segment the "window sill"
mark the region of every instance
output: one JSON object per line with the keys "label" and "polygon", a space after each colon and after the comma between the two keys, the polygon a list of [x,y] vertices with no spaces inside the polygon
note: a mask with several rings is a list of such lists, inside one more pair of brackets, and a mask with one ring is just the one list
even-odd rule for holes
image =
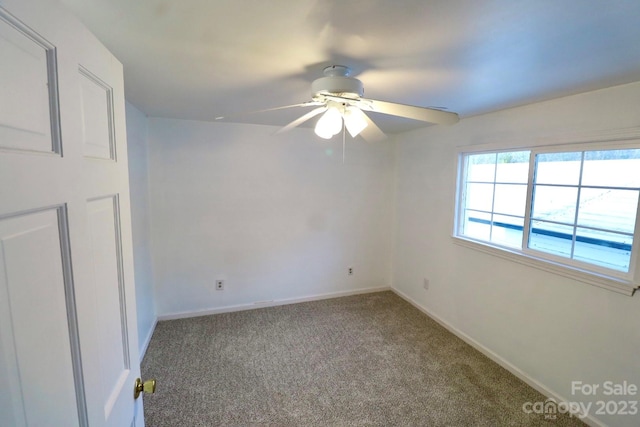
{"label": "window sill", "polygon": [[454,243],[462,246],[525,265],[535,268],[553,273],[622,294],[632,296],[639,285],[627,280],[586,271],[575,268],[532,256],[515,250],[510,250],[506,248],[492,246],[469,239],[457,236],[452,236]]}

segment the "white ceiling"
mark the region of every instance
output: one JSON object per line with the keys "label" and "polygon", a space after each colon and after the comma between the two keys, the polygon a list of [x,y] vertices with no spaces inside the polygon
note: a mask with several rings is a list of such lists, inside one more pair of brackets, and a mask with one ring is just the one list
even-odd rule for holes
{"label": "white ceiling", "polygon": [[[150,116],[212,121],[217,116],[309,101],[311,81],[321,76],[323,67],[333,64],[349,65],[364,84],[366,97],[414,105],[444,107],[465,116],[640,80],[640,0],[213,0],[62,0],[124,64],[126,98]],[[245,115],[232,121],[282,125],[305,113],[299,108],[277,112]],[[373,118],[387,133],[423,126],[424,123],[377,116]]]}

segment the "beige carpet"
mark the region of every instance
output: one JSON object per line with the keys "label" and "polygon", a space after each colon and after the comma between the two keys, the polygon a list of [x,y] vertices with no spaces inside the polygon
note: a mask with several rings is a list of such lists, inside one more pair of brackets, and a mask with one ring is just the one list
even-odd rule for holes
{"label": "beige carpet", "polygon": [[143,378],[157,378],[157,394],[144,396],[146,426],[236,426],[259,425],[295,426],[494,426],[583,425],[577,419],[559,415],[557,420],[547,420],[541,415],[524,413],[521,406],[526,402],[545,401],[544,397],[455,336],[390,291],[363,295],[187,319],[159,322],[142,365]]}

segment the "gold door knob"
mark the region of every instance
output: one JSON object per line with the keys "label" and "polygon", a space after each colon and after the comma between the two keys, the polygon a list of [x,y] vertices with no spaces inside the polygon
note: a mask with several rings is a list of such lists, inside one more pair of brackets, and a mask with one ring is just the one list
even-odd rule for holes
{"label": "gold door knob", "polygon": [[140,378],[137,378],[135,382],[134,391],[134,399],[138,398],[142,392],[149,394],[154,394],[156,387],[156,380],[154,379],[148,380],[143,383]]}

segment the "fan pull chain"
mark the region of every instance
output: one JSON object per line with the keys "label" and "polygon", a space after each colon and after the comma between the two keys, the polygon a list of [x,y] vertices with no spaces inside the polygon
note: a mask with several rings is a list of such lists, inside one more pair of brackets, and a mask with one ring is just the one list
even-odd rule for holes
{"label": "fan pull chain", "polygon": [[343,130],[342,134],[343,138],[343,164],[345,163],[346,151],[346,127],[343,120]]}

